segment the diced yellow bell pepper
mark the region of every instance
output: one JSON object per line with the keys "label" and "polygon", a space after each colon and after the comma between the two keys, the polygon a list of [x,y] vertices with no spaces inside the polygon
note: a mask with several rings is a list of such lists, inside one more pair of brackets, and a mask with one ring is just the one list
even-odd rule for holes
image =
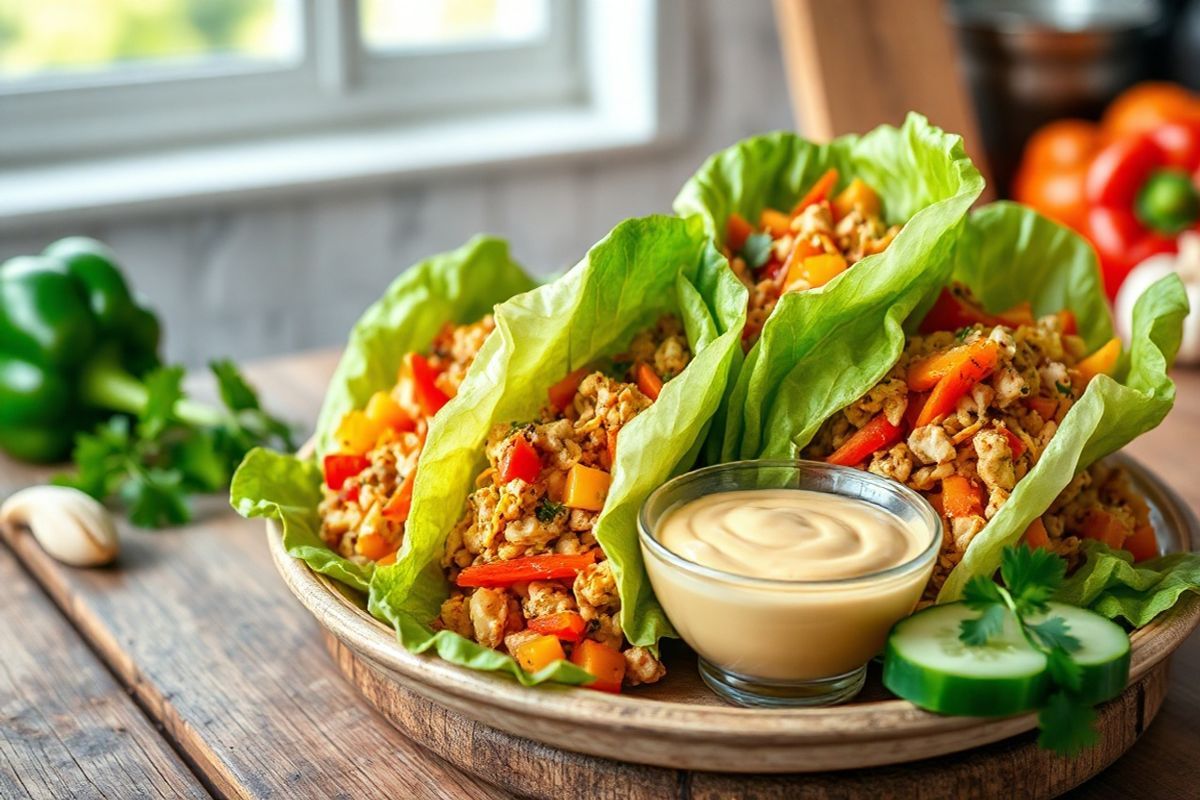
{"label": "diced yellow bell pepper", "polygon": [[382,429],[391,429],[399,431],[411,431],[414,427],[414,421],[411,416],[404,411],[388,391],[377,391],[370,397],[365,410],[365,414],[368,420],[375,423]]}
{"label": "diced yellow bell pepper", "polygon": [[1076,368],[1085,383],[1100,374],[1111,374],[1115,367],[1121,352],[1121,339],[1114,337],[1077,364]]}
{"label": "diced yellow bell pepper", "polygon": [[372,420],[361,410],[353,410],[344,415],[335,432],[334,436],[340,445],[342,452],[359,455],[365,454],[373,448],[382,432],[382,426]]}
{"label": "diced yellow bell pepper", "polygon": [[575,463],[569,470],[563,496],[563,503],[568,507],[599,512],[603,507],[611,481],[611,474]]}
{"label": "diced yellow bell pepper", "polygon": [[566,656],[559,639],[555,636],[543,635],[525,642],[517,647],[515,653],[516,660],[523,670],[530,673],[534,673],[559,660],[565,660]]}

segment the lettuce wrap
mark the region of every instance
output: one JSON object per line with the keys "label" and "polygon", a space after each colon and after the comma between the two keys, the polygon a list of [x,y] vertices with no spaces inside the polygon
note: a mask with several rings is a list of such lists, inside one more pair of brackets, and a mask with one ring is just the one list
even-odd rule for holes
{"label": "lettuce wrap", "polygon": [[[1096,375],[1065,417],[1037,464],[1018,482],[1010,498],[971,543],[939,593],[939,603],[958,599],[967,581],[975,575],[992,575],[998,568],[1003,547],[1016,543],[1032,521],[1043,513],[1077,473],[1161,423],[1173,405],[1176,388],[1167,373],[1181,341],[1183,320],[1189,311],[1185,290],[1178,276],[1169,276],[1151,286],[1135,304],[1131,337],[1112,376]],[[966,284],[989,312],[996,313],[1028,299],[1036,316],[1066,308],[1073,311],[1090,353],[1114,335],[1094,251],[1082,237],[1027,208],[1013,203],[994,203],[974,213],[956,246],[952,279]]]}
{"label": "lettuce wrap", "polygon": [[475,478],[486,463],[483,444],[494,424],[535,418],[547,401],[547,390],[575,369],[620,352],[637,333],[668,311],[682,319],[693,357],[685,369],[665,385],[655,402],[621,429],[611,487],[593,532],[612,565],[621,599],[621,625],[629,642],[650,647],[672,631],[644,575],[635,521],[641,503],[656,486],[692,465],[741,354],[739,342],[748,293],[694,220],[650,216],[621,223],[564,277],[501,305],[496,312],[496,326],[458,394],[442,412],[448,421],[431,431],[419,465],[408,532],[395,565],[377,569],[371,584],[370,611],[395,625],[400,642],[412,652],[436,651],[444,660],[475,669],[506,672],[527,685],[550,680],[580,685],[592,677],[570,663],[558,661],[533,675],[525,674],[507,654],[483,646],[447,630],[430,629],[450,588],[440,563],[447,535],[459,519]]}
{"label": "lettuce wrap", "polygon": [[917,114],[909,114],[901,128],[882,126],[863,136],[844,136],[822,146],[784,132],[751,138],[711,157],[685,185],[673,204],[677,215],[697,218],[718,245],[724,245],[726,222],[734,211],[748,219],[757,219],[764,208],[791,208],[801,194],[830,166],[838,169],[842,182],[861,177],[882,197],[885,222],[904,224],[898,236],[883,252],[866,257],[819,289],[783,294],[745,361],[707,449],[709,460],[793,456],[828,416],[854,400],[857,387],[871,384],[885,373],[903,349],[902,321],[948,277],[953,239],[967,211],[985,186],[982,178],[963,151],[961,137],[945,133]]}
{"label": "lettuce wrap", "polygon": [[319,416],[315,436],[316,458],[304,458],[257,449],[248,454],[231,481],[231,503],[241,516],[273,518],[280,522],[287,552],[313,569],[366,593],[375,564],[360,565],[331,550],[321,538],[317,506],[322,497],[319,458],[334,448],[332,435],[344,413],[363,406],[374,391],[392,388],[405,353],[425,350],[445,323],[468,323],[482,318],[497,304],[537,285],[511,258],[506,241],[480,235],[456,250],[428,258],[403,272],[355,324],[346,349],[334,373]]}

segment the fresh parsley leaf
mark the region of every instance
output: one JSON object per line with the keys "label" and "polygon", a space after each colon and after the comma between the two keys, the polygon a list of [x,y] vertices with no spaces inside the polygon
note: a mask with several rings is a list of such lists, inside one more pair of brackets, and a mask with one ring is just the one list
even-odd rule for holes
{"label": "fresh parsley leaf", "polygon": [[257,394],[253,389],[244,379],[232,361],[228,360],[214,360],[209,363],[210,370],[216,378],[218,390],[223,403],[229,409],[234,412],[243,410],[260,408],[260,403]]}
{"label": "fresh parsley leaf", "polygon": [[1042,548],[1033,549],[1023,545],[1018,547],[1006,547],[1002,554],[1001,575],[1016,607],[1018,614],[1022,616],[1045,610],[1048,601],[1061,584],[1065,575],[1066,563],[1064,559]]}
{"label": "fresh parsley leaf", "polygon": [[985,576],[975,576],[968,581],[964,589],[963,599],[971,608],[979,609],[992,604],[1005,604],[1005,591],[994,582]]}
{"label": "fresh parsley leaf", "polygon": [[739,253],[750,269],[757,269],[766,263],[769,258],[773,244],[773,240],[770,234],[765,232],[752,234],[748,236]]}
{"label": "fresh parsley leaf", "polygon": [[535,508],[535,514],[538,520],[544,523],[550,523],[564,510],[565,506],[561,503],[554,502],[544,498],[541,503]]}
{"label": "fresh parsley leaf", "polygon": [[131,471],[129,479],[123,483],[120,493],[121,499],[127,508],[130,520],[137,526],[152,528],[185,523],[190,519],[190,511],[186,502],[186,493],[182,485],[182,476],[176,470],[138,468]]}
{"label": "fresh parsley leaf", "polygon": [[1065,756],[1075,755],[1081,751],[1095,745],[1099,739],[1095,726],[1096,713],[1093,708],[1073,697],[1065,691],[1057,691],[1050,695],[1047,701],[1038,714],[1040,733],[1038,740],[1039,745]]}
{"label": "fresh parsley leaf", "polygon": [[1004,605],[993,603],[985,607],[982,614],[978,618],[962,620],[960,626],[959,639],[966,644],[972,646],[982,646],[1002,631],[1008,610]]}
{"label": "fresh parsley leaf", "polygon": [[147,392],[146,404],[138,418],[138,432],[141,437],[151,440],[161,435],[174,421],[174,409],[176,402],[182,398],[182,385],[184,370],[179,366],[157,368],[145,377],[144,382]]}
{"label": "fresh parsley leaf", "polygon": [[1068,397],[1073,396],[1073,390],[1071,384],[1062,384],[1056,381],[1054,385],[1057,391],[1061,394]]}
{"label": "fresh parsley leaf", "polygon": [[232,475],[228,459],[222,449],[220,441],[216,433],[208,430],[198,430],[178,444],[174,451],[172,461],[178,468],[185,486],[204,492],[218,491],[227,485]]}
{"label": "fresh parsley leaf", "polygon": [[1055,648],[1046,654],[1050,675],[1055,684],[1063,689],[1075,692],[1079,691],[1081,684],[1082,668],[1066,651],[1060,648]]}
{"label": "fresh parsley leaf", "polygon": [[1078,651],[1082,646],[1079,640],[1069,632],[1069,626],[1062,617],[1051,617],[1039,623],[1025,623],[1025,629],[1036,638],[1039,644],[1044,648],[1052,650],[1059,649],[1068,654]]}
{"label": "fresh parsley leaf", "polygon": [[956,333],[955,337],[956,341],[961,342],[965,340],[968,335],[972,330],[972,326],[967,326],[959,329]]}

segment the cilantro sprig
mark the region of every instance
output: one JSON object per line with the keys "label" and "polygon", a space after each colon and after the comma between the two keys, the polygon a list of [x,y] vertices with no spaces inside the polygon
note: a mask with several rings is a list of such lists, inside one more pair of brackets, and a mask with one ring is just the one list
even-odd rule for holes
{"label": "cilantro sprig", "polygon": [[1048,602],[1063,581],[1066,568],[1065,560],[1043,549],[1032,549],[1023,545],[1004,549],[1000,570],[1003,586],[984,576],[973,577],[964,588],[964,600],[968,606],[981,612],[979,617],[961,621],[959,639],[969,646],[982,646],[1001,633],[1008,618],[1014,617],[1026,642],[1046,656],[1053,689],[1043,706],[1038,711],[1039,745],[1063,755],[1072,755],[1095,744],[1099,738],[1094,726],[1096,715],[1092,704],[1080,698],[1081,668],[1072,655],[1082,647],[1063,617],[1053,616],[1034,623],[1030,618],[1048,611]]}
{"label": "cilantro sprig", "polygon": [[91,432],[77,435],[73,457],[76,472],[55,477],[55,483],[76,487],[102,501],[112,501],[124,507],[131,521],[137,526],[153,528],[185,523],[192,517],[188,499],[190,494],[218,491],[227,486],[234,470],[248,451],[259,444],[294,449],[291,426],[263,411],[257,395],[229,360],[210,363],[223,407],[218,409],[202,406],[185,397],[182,386],[184,371],[182,367],[160,367],[145,377],[146,396],[137,415],[114,415],[103,421]]}

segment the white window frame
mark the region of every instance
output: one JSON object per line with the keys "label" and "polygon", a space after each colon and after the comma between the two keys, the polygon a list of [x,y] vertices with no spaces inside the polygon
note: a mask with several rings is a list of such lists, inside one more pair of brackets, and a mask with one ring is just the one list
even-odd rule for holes
{"label": "white window frame", "polygon": [[68,216],[92,217],[296,188],[423,175],[439,170],[603,152],[659,144],[683,133],[687,98],[684,0],[551,0],[548,37],[540,42],[435,48],[395,58],[361,51],[356,3],[346,0],[299,0],[304,10],[303,39],[306,51],[320,55],[291,65],[225,64],[219,72],[115,86],[78,86],[0,95],[0,230]]}

